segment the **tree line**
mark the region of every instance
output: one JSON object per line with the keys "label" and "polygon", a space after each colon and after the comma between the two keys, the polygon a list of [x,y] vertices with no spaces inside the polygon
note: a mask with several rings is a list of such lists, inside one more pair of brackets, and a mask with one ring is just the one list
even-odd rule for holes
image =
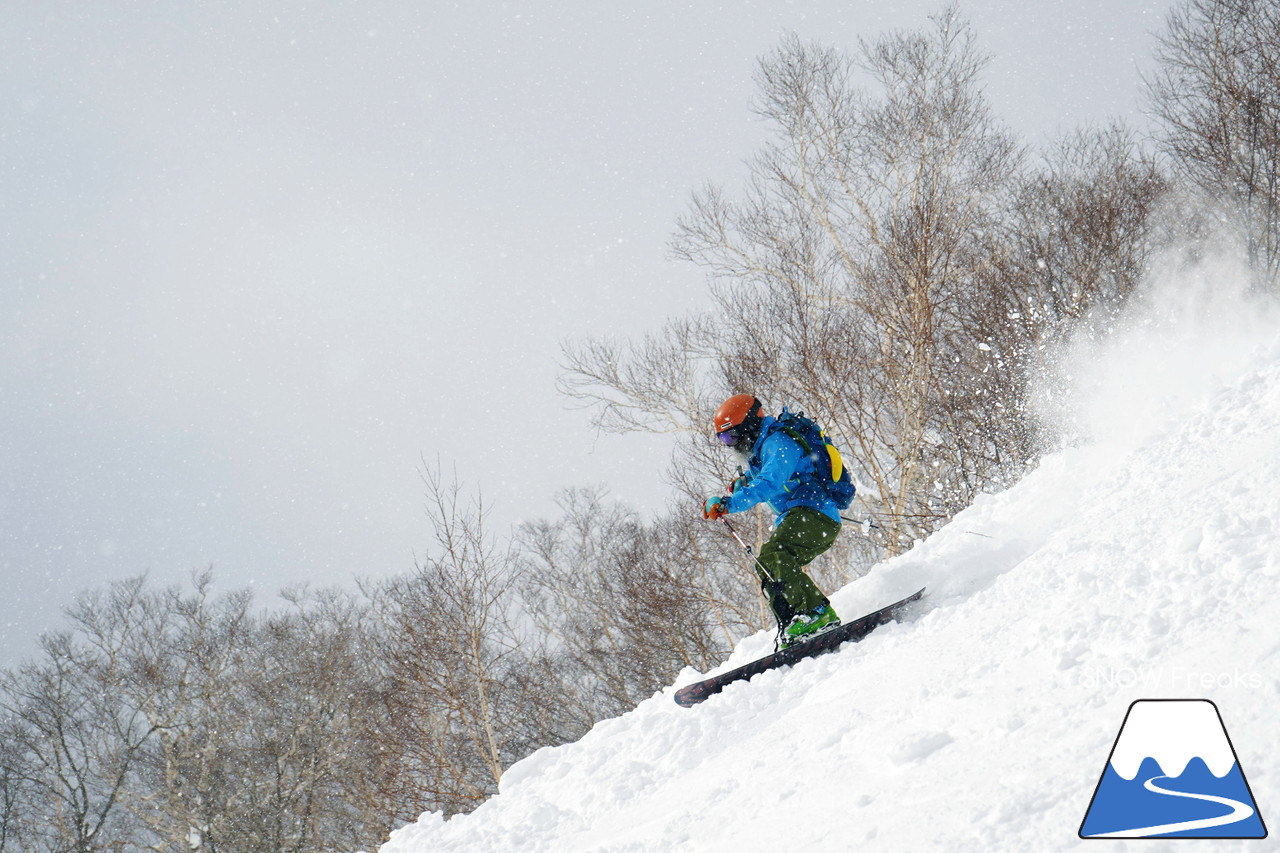
{"label": "tree line", "polygon": [[[282,592],[283,606],[260,607],[247,589],[217,593],[211,571],[196,572],[186,586],[159,586],[140,575],[83,595],[67,611],[67,628],[42,636],[37,658],[0,674],[0,851],[347,851],[375,848],[394,829],[431,810],[451,815],[470,811],[496,792],[505,768],[541,747],[578,740],[599,720],[621,714],[657,690],[682,666],[707,667],[736,640],[763,624],[737,579],[719,592],[691,600],[676,567],[699,564],[698,543],[676,539],[680,531],[642,520],[589,489],[561,494],[561,518],[527,525],[506,545],[488,533],[483,502],[430,470],[424,478],[434,543],[429,554],[404,576],[361,582],[355,590],[294,588]],[[739,576],[703,561],[703,570],[724,580]]]}
{"label": "tree line", "polygon": [[[423,473],[433,545],[410,573],[345,590],[288,589],[277,606],[259,605],[248,591],[217,592],[210,572],[198,572],[185,587],[160,587],[141,576],[86,594],[68,608],[66,629],[43,636],[37,656],[0,674],[0,851],[319,851],[370,848],[423,811],[469,812],[496,792],[505,768],[538,748],[576,740],[598,720],[624,713],[689,667],[704,670],[723,659],[738,639],[769,624],[747,556],[696,513],[702,497],[735,474],[706,436],[710,412],[727,394],[750,390],[772,406],[799,405],[832,432],[861,484],[854,525],[810,570],[832,589],[936,530],[977,495],[1015,482],[1053,441],[1031,406],[1043,351],[1084,328],[1102,331],[1140,289],[1157,253],[1176,247],[1189,265],[1214,241],[1232,240],[1249,259],[1256,290],[1275,291],[1280,275],[1280,6],[1276,0],[1188,0],[1169,13],[1144,89],[1156,131],[1144,136],[1120,123],[1072,131],[1044,151],[1032,151],[993,113],[981,86],[986,59],[962,16],[945,9],[923,29],[861,41],[849,52],[788,37],[758,63],[756,109],[774,131],[734,191],[708,185],[694,194],[671,242],[674,255],[708,270],[714,310],[676,319],[637,342],[587,339],[565,344],[561,392],[590,406],[601,429],[672,434],[672,506],[657,518],[643,518],[599,489],[578,488],[557,496],[558,514],[500,538],[487,529],[483,500],[432,469]],[[743,520],[748,536],[762,542],[770,519],[755,511]]]}

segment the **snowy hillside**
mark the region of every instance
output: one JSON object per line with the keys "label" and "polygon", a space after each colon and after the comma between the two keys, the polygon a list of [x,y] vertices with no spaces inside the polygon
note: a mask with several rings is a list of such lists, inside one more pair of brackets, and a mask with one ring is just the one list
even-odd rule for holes
{"label": "snowy hillside", "polygon": [[[382,853],[632,851],[925,850],[1049,851],[1129,842],[1083,842],[1076,835],[1131,701],[1146,698],[1207,698],[1217,703],[1264,822],[1280,822],[1280,425],[1280,344],[1266,310],[1226,296],[1213,281],[1200,292],[1161,296],[1155,307],[1102,347],[1081,347],[1065,358],[1051,402],[1094,440],[1054,455],[1013,489],[980,500],[932,538],[832,596],[841,615],[855,617],[927,584],[930,592],[907,623],[884,626],[859,645],[736,685],[692,710],[674,705],[672,691],[699,676],[692,671],[627,715],[600,724],[580,742],[539,752],[507,771],[498,796],[470,815],[446,822],[432,814],[394,834]],[[1141,849],[1266,849],[1274,841],[1156,841]],[[731,664],[766,652],[770,639],[762,633],[740,643]]]}

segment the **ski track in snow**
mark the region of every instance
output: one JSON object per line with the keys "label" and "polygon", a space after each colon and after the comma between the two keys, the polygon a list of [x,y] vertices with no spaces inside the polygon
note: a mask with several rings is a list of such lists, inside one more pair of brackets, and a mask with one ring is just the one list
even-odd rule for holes
{"label": "ski track in snow", "polygon": [[[692,710],[674,705],[673,690],[703,675],[689,670],[626,716],[601,722],[579,742],[540,751],[507,770],[498,795],[471,814],[448,820],[432,813],[393,834],[381,853],[651,853],[790,850],[801,837],[806,848],[875,851],[1051,851],[1093,848],[1076,834],[1126,708],[1139,698],[1207,698],[1218,704],[1263,816],[1280,802],[1280,728],[1273,723],[1280,703],[1280,462],[1280,348],[1255,353],[1251,369],[1124,447],[1084,447],[1058,453],[1005,493],[980,498],[945,529],[832,596],[839,613],[862,614],[928,585],[926,598],[906,623],[884,625],[860,644],[734,685]],[[1255,842],[1143,841],[1142,851],[1261,850]],[[725,667],[767,652],[769,636],[746,637]]]}

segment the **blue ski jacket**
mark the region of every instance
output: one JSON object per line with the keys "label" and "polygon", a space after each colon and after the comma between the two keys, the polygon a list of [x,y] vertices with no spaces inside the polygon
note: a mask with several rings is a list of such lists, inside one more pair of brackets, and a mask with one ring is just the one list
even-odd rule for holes
{"label": "blue ski jacket", "polygon": [[812,464],[799,444],[785,431],[776,428],[777,420],[769,415],[762,419],[761,433],[753,446],[747,470],[725,505],[730,513],[742,512],[761,503],[768,503],[779,517],[796,506],[808,506],[823,513],[837,522],[841,522],[840,510],[830,498],[827,491],[815,475]]}

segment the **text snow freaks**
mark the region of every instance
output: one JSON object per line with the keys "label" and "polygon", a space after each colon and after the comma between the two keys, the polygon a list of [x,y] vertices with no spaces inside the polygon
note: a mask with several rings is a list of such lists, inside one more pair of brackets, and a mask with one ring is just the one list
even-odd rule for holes
{"label": "text snow freaks", "polygon": [[1239,669],[1216,671],[1201,671],[1185,667],[1174,666],[1170,667],[1095,667],[1087,669],[1079,675],[1080,685],[1086,689],[1095,690],[1126,690],[1140,688],[1147,690],[1173,690],[1246,689],[1250,690],[1261,689],[1266,683],[1261,673]]}

